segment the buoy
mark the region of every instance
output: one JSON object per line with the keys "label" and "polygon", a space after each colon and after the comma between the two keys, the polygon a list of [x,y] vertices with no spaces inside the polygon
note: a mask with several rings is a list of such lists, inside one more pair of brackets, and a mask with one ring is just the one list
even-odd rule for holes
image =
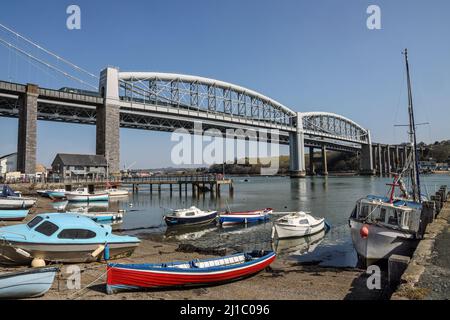
{"label": "buoy", "polygon": [[104,256],[104,260],[107,261],[110,259],[110,252],[109,245],[107,244],[105,245]]}
{"label": "buoy", "polygon": [[368,237],[369,233],[369,229],[367,225],[363,225],[361,229],[360,230],[360,234],[361,238],[365,239],[366,238]]}
{"label": "buoy", "polygon": [[102,253],[105,248],[105,246],[103,245],[99,245],[97,249],[91,253],[91,256],[95,258],[100,254]]}
{"label": "buoy", "polygon": [[31,263],[31,266],[34,268],[40,267],[44,267],[46,264],[44,260],[39,258],[34,258]]}

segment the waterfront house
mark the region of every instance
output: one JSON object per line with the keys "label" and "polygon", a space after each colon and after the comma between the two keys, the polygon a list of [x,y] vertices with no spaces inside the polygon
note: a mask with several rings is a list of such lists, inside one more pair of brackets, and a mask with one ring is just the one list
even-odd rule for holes
{"label": "waterfront house", "polygon": [[0,157],[0,176],[3,177],[8,173],[17,171],[17,153],[10,153],[12,154],[5,155]]}
{"label": "waterfront house", "polygon": [[67,154],[58,153],[52,163],[52,168],[53,174],[57,175],[61,178],[89,178],[93,179],[102,178],[106,177],[107,169],[107,162],[105,157],[100,155]]}

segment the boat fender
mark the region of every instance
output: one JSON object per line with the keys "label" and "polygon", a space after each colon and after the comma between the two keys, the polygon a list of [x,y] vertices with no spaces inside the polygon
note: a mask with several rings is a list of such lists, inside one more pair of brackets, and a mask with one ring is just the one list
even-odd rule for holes
{"label": "boat fender", "polygon": [[33,268],[44,267],[45,267],[46,263],[45,264],[45,260],[38,258],[34,258],[31,263],[31,265]]}
{"label": "boat fender", "polygon": [[94,259],[95,258],[104,251],[105,247],[104,245],[99,245],[97,249],[92,252],[91,255]]}
{"label": "boat fender", "polygon": [[367,225],[363,225],[360,230],[360,234],[361,238],[366,239],[368,237],[369,233],[369,229]]}
{"label": "boat fender", "polygon": [[28,252],[20,248],[15,248],[15,251],[19,254],[27,258],[30,258],[31,256],[32,255]]}
{"label": "boat fender", "polygon": [[104,260],[107,261],[110,259],[110,249],[108,244],[105,245],[104,254]]}

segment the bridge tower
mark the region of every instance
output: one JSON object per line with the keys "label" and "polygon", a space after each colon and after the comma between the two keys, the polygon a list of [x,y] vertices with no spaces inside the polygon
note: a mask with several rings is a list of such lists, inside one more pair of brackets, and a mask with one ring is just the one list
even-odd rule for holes
{"label": "bridge tower", "polygon": [[363,175],[373,175],[375,174],[374,169],[373,153],[373,149],[371,141],[370,131],[368,129],[367,131],[367,135],[368,143],[366,144],[362,144],[361,146],[360,163],[360,174]]}
{"label": "bridge tower", "polygon": [[110,173],[116,173],[120,172],[120,116],[119,95],[119,73],[117,69],[109,67],[101,71],[100,75],[99,88],[100,95],[105,99],[103,105],[97,106],[96,131],[96,154],[105,156],[108,164]]}
{"label": "bridge tower", "polygon": [[37,85],[27,83],[25,91],[20,97],[19,108],[18,135],[17,144],[17,170],[26,174],[35,174],[36,170],[36,160],[37,138],[37,112],[39,89]]}
{"label": "bridge tower", "polygon": [[291,178],[298,178],[306,176],[305,163],[305,158],[304,147],[305,147],[303,126],[302,117],[300,112],[297,112],[297,116],[292,119],[297,128],[296,132],[290,132],[289,135],[290,164],[290,174]]}

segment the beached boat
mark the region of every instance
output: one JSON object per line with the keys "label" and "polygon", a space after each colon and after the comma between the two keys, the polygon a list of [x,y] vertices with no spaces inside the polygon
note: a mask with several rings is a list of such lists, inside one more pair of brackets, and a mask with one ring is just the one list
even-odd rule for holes
{"label": "beached boat", "polygon": [[[423,195],[421,191],[420,177],[415,129],[416,130],[413,107],[407,50],[404,52],[406,68],[408,95],[409,133],[411,151],[402,170],[394,175],[393,183],[389,184],[390,188],[389,196],[381,195],[369,195],[358,200],[349,218],[352,241],[357,253],[359,262],[362,266],[371,264],[383,259],[387,259],[393,254],[411,256],[423,234],[427,217],[430,213],[428,208],[423,208]],[[406,184],[402,178],[410,179],[411,190],[407,190]],[[396,187],[401,191],[398,195],[395,191]]]}
{"label": "beached boat", "polygon": [[186,209],[178,209],[174,210],[169,214],[162,217],[168,226],[183,225],[205,224],[210,223],[216,219],[218,211],[204,211],[199,209],[194,206]]}
{"label": "beached boat", "polygon": [[129,193],[128,190],[123,189],[111,188],[110,188],[105,190],[109,195],[111,197],[121,197],[128,196]]}
{"label": "beached boat", "polygon": [[7,210],[16,209],[28,209],[32,207],[36,203],[36,199],[30,198],[22,197],[21,193],[16,192],[11,189],[8,185],[4,185],[2,191],[0,195],[0,210],[9,209]]}
{"label": "beached boat", "polygon": [[90,219],[81,215],[62,213],[46,213],[38,215],[32,220],[26,224],[13,225],[0,228],[0,264],[9,265],[28,265],[35,258],[51,262],[73,263],[98,261],[102,259],[101,253],[107,243],[107,251],[110,258],[129,256],[140,243],[139,238],[128,236],[121,236],[112,234],[111,226],[98,224]]}
{"label": "beached boat", "polygon": [[219,214],[218,219],[218,223],[223,226],[237,224],[245,224],[249,223],[265,221],[269,220],[269,215],[273,212],[272,208],[265,208],[265,209],[249,211],[235,212],[229,212],[229,211]]}
{"label": "beached boat", "polygon": [[4,273],[0,273],[0,299],[18,299],[38,297],[44,295],[51,287],[54,281],[56,275],[59,270],[59,267],[41,267],[39,268],[32,268],[25,270],[16,272]]}
{"label": "beached boat", "polygon": [[24,209],[16,209],[14,210],[0,210],[0,221],[20,221],[22,220],[28,215],[29,211],[30,210]]}
{"label": "beached boat", "polygon": [[83,202],[102,201],[108,201],[109,199],[109,194],[106,192],[96,192],[92,193],[88,192],[88,188],[79,188],[72,192],[66,192],[65,195],[68,201],[71,202]]}
{"label": "beached boat", "polygon": [[49,198],[54,199],[62,199],[66,197],[66,190],[64,189],[56,189],[52,190],[47,190],[47,192],[46,193]]}
{"label": "beached boat", "polygon": [[88,212],[83,210],[85,209],[81,209],[77,211],[70,211],[65,213],[67,213],[76,214],[87,217],[94,221],[99,223],[104,222],[108,222],[119,221],[123,219],[124,214],[125,210],[120,210],[117,212]]}
{"label": "beached boat", "polygon": [[269,266],[276,259],[276,254],[272,251],[258,251],[247,253],[240,253],[228,256],[210,259],[200,260],[197,259],[184,262],[176,262],[153,264],[108,264],[107,269],[107,293],[110,294],[123,290],[131,290],[151,288],[209,285],[232,281],[246,277],[259,272]]}
{"label": "beached boat", "polygon": [[325,218],[316,218],[304,212],[300,211],[301,212],[293,212],[282,217],[276,220],[273,227],[272,238],[276,236],[281,239],[285,238],[298,237],[302,237],[320,232],[325,228]]}

